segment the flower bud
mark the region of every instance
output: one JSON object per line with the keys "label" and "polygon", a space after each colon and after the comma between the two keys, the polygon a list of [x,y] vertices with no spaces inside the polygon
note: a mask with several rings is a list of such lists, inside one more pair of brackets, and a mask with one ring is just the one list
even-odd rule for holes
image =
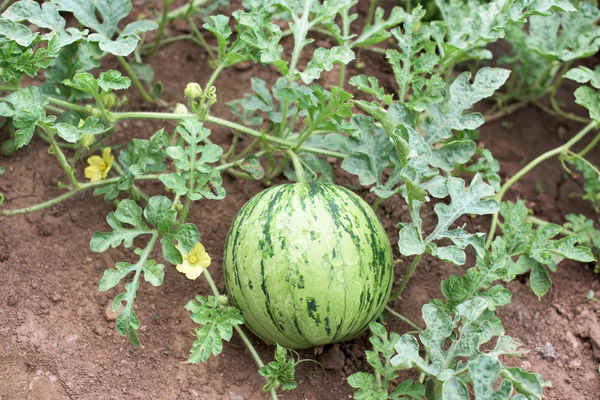
{"label": "flower bud", "polygon": [[217,299],[219,304],[219,305],[226,306],[228,303],[228,297],[224,295],[219,295]]}
{"label": "flower bud", "polygon": [[115,106],[116,102],[117,99],[115,94],[113,93],[108,93],[101,98],[102,105],[108,110],[110,110]]}
{"label": "flower bud", "polygon": [[94,142],[94,137],[95,135],[87,133],[83,133],[80,140],[80,147],[88,149]]}
{"label": "flower bud", "polygon": [[173,114],[177,114],[182,115],[188,114],[189,112],[187,108],[184,104],[180,103],[177,103],[173,111]]}
{"label": "flower bud", "polygon": [[194,82],[191,82],[187,84],[187,85],[184,93],[187,98],[194,99],[198,98],[202,96],[202,90],[199,84]]}

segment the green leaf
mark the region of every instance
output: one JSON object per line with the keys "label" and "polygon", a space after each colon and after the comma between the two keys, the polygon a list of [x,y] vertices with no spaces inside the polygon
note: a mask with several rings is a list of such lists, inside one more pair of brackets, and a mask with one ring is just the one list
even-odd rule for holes
{"label": "green leaf", "polygon": [[469,395],[467,387],[461,380],[456,377],[452,377],[452,378],[444,382],[442,386],[442,398],[446,400],[469,400]]}
{"label": "green leaf", "polygon": [[406,19],[407,15],[401,7],[393,7],[387,19],[384,19],[385,10],[378,6],[375,10],[372,23],[367,23],[360,34],[350,43],[350,47],[370,46],[384,41],[390,37],[391,35],[388,30],[398,25]]}
{"label": "green leaf", "polygon": [[103,91],[108,92],[115,90],[120,90],[127,89],[131,84],[131,80],[127,77],[123,77],[119,71],[111,70],[101,73],[98,79],[98,84]]}
{"label": "green leaf", "polygon": [[354,395],[353,398],[357,400],[388,400],[388,394],[387,390],[379,389],[374,375],[366,372],[358,372],[351,375],[347,378],[348,383],[352,388],[358,389]]}
{"label": "green leaf", "polygon": [[547,293],[551,285],[551,280],[547,272],[543,267],[538,264],[535,264],[531,271],[530,278],[530,285],[532,290],[538,297],[540,299]]}
{"label": "green leaf", "polygon": [[471,74],[467,72],[461,73],[450,85],[448,99],[442,104],[434,104],[429,106],[427,110],[428,118],[424,121],[423,128],[426,132],[425,139],[427,143],[431,145],[452,137],[452,130],[476,129],[486,121],[480,113],[464,114],[468,109],[481,100],[491,96],[496,90],[502,86],[511,72],[505,69],[485,67],[479,70],[475,76],[474,83],[470,83]]}
{"label": "green leaf", "polygon": [[96,117],[91,116],[86,118],[84,122],[80,126],[76,126],[66,123],[58,123],[54,125],[58,135],[64,140],[71,143],[75,143],[80,140],[83,134],[97,135],[105,131],[105,127],[98,121],[100,120]]}
{"label": "green leaf", "polygon": [[15,42],[0,38],[0,68],[2,68],[0,78],[3,82],[17,84],[22,78],[24,74],[30,77],[35,77],[40,69],[46,69],[58,55],[60,50],[60,46],[57,39],[54,35],[48,43],[46,47],[38,47],[35,52],[33,48],[26,48],[19,45]]}
{"label": "green leaf", "polygon": [[47,81],[42,87],[45,92],[54,96],[61,97],[70,101],[77,101],[90,96],[74,88],[63,84],[63,81],[68,80],[78,73],[99,67],[98,57],[103,53],[98,48],[96,43],[86,42],[78,42],[62,48],[58,57],[53,60],[46,72]]}
{"label": "green leaf", "polygon": [[564,228],[568,229],[574,232],[574,233],[577,238],[578,243],[585,245],[587,247],[600,249],[600,231],[595,228],[594,221],[581,214],[569,214],[564,217],[568,221],[564,224]]}
{"label": "green leaf", "polygon": [[187,194],[189,189],[187,185],[187,180],[180,175],[182,174],[174,173],[168,174],[161,174],[159,177],[160,181],[168,188],[174,191],[178,195],[182,196]]}
{"label": "green leaf", "polygon": [[[164,196],[154,196],[149,199],[148,204],[144,210],[144,215],[149,222],[156,227],[161,236],[162,249],[164,258],[169,262],[176,265],[183,262],[181,251],[185,254],[189,252],[198,243],[200,236],[198,229],[194,224],[188,223],[177,226],[177,212],[171,208],[172,201]],[[174,241],[178,243],[177,248],[174,244]],[[178,227],[173,230],[173,225]]]}
{"label": "green leaf", "polygon": [[388,106],[392,104],[393,95],[387,95],[384,89],[379,86],[379,82],[377,78],[370,76],[368,77],[362,74],[353,76],[349,79],[349,83],[353,86],[362,91],[368,94],[372,95],[381,101]]}
{"label": "green leaf", "polygon": [[600,19],[600,10],[591,2],[584,1],[577,4],[578,10],[574,12],[558,12],[548,16],[531,16],[526,42],[528,47],[549,60],[556,60],[562,62],[568,62],[576,59],[588,57],[598,52],[600,48],[600,28],[597,24]]}
{"label": "green leaf", "polygon": [[382,171],[389,165],[390,141],[389,137],[383,129],[376,126],[372,118],[361,115],[355,115],[352,120],[361,132],[361,139],[356,139],[349,136],[347,144],[351,151],[350,155],[343,160],[341,167],[346,171],[359,177],[359,181],[361,185],[370,185],[374,183],[381,183]]}
{"label": "green leaf", "polygon": [[[425,10],[420,6],[416,6],[411,13],[406,15],[402,32],[399,27],[391,31],[398,43],[401,53],[393,49],[387,49],[386,56],[392,66],[395,78],[399,86],[398,98],[403,101],[415,82],[419,82],[423,73],[428,73],[432,74],[434,67],[438,64],[439,58],[435,53],[435,43],[430,40],[432,33],[429,25],[421,24],[420,20],[425,16]],[[429,94],[430,102],[439,102],[443,100],[443,90],[446,85],[435,85],[429,89],[436,89]],[[414,104],[410,100],[407,105],[412,109]],[[421,88],[426,86],[425,82],[420,82]],[[415,88],[414,93],[423,92]],[[426,108],[418,107],[420,112]],[[436,77],[435,82],[439,82]]]}
{"label": "green leaf", "polygon": [[390,399],[393,400],[415,399],[418,400],[423,399],[425,395],[425,390],[424,386],[421,382],[417,381],[413,382],[410,378],[401,383],[394,389],[390,395]]}
{"label": "green leaf", "polygon": [[177,133],[189,144],[197,144],[207,138],[210,134],[210,130],[204,127],[202,122],[195,118],[191,119],[188,119],[181,121],[177,128]]}
{"label": "green leaf", "polygon": [[[484,182],[478,174],[473,179],[468,190],[465,189],[465,183],[461,178],[449,177],[446,182],[451,201],[448,205],[441,203],[435,205],[434,210],[438,218],[438,223],[430,235],[423,239],[417,233],[421,231],[422,222],[418,215],[418,207],[412,224],[401,224],[399,244],[400,252],[404,255],[420,254],[424,251],[461,266],[466,260],[464,249],[470,244],[479,254],[483,254],[483,234],[470,234],[461,228],[450,230],[450,226],[461,216],[465,214],[474,214],[479,215],[492,214],[498,210],[498,203],[492,199],[494,192],[492,187]],[[454,246],[439,248],[433,243],[443,239],[448,239],[453,242]]]}
{"label": "green leaf", "polygon": [[244,321],[238,309],[234,307],[225,307],[220,305],[218,299],[213,296],[209,296],[208,299],[198,295],[195,300],[190,300],[184,308],[192,313],[191,317],[192,321],[203,326],[199,329],[195,329],[195,334],[198,338],[193,343],[188,362],[193,363],[206,362],[211,355],[216,356],[222,352],[222,340],[229,341],[233,333],[233,327],[236,325],[241,325]]}
{"label": "green leaf", "polygon": [[600,66],[596,66],[594,70],[592,70],[584,66],[580,66],[570,70],[562,76],[580,83],[590,83],[595,89],[600,89]]}
{"label": "green leaf", "polygon": [[513,391],[512,382],[503,380],[496,390],[496,383],[499,377],[502,366],[500,362],[497,358],[483,355],[478,358],[468,361],[468,367],[470,376],[473,382],[473,386],[477,399],[484,400],[495,400],[506,399],[508,400]]}
{"label": "green leaf", "polygon": [[528,398],[538,399],[542,399],[542,381],[539,375],[517,368],[506,368],[504,372],[503,377],[513,383],[515,390],[519,393],[524,395]]}
{"label": "green leaf", "polygon": [[17,129],[15,133],[15,140],[16,148],[18,149],[29,144],[34,133],[35,129],[38,124],[48,125],[53,123],[56,117],[52,116],[46,116],[45,107],[49,102],[38,87],[31,86],[12,93],[5,97],[6,102],[0,103],[0,115],[6,117],[12,118],[13,124]]}
{"label": "green leaf", "polygon": [[219,50],[219,59],[222,63],[226,53],[226,49],[232,32],[228,25],[229,21],[229,17],[222,15],[216,15],[208,17],[208,22],[203,25],[204,28],[216,36]]}
{"label": "green leaf", "polygon": [[552,15],[554,11],[575,11],[574,7],[567,1],[563,0],[537,1],[516,1],[494,0],[484,4],[474,1],[448,0],[436,0],[436,4],[441,11],[445,22],[446,40],[441,39],[444,53],[443,65],[450,65],[473,59],[489,59],[493,57],[490,51],[484,50],[484,46],[488,43],[493,42],[503,37],[506,28],[516,22],[525,22],[527,17],[534,15]]}
{"label": "green leaf", "polygon": [[326,71],[331,71],[335,63],[347,64],[356,58],[353,51],[346,47],[335,46],[329,49],[323,48],[317,48],[314,53],[306,68],[300,75],[305,84],[309,84],[320,77],[321,72]]}
{"label": "green leaf", "polygon": [[250,155],[245,157],[241,161],[240,165],[240,169],[249,173],[253,178],[257,180],[261,180],[264,176],[264,170],[258,158],[254,155]]}
{"label": "green leaf", "polygon": [[24,25],[14,22],[1,16],[0,17],[0,34],[8,39],[16,42],[19,46],[27,47],[31,45],[39,35],[36,33],[32,33],[32,31]]}
{"label": "green leaf", "polygon": [[[106,250],[110,247],[118,247],[121,243],[126,247],[131,247],[135,238],[140,235],[153,233],[142,220],[142,209],[132,200],[122,200],[119,204],[115,212],[109,213],[106,219],[113,231],[104,233],[100,232],[95,232],[90,242],[90,249],[95,252],[102,252]],[[128,224],[134,228],[126,228],[121,224]]]}
{"label": "green leaf", "polygon": [[282,34],[281,28],[277,25],[266,19],[264,13],[258,12],[245,12],[238,10],[232,14],[238,22],[238,36],[240,41],[259,52],[259,59],[261,63],[266,64],[275,62],[281,60],[281,54],[283,50],[283,46],[279,44]]}
{"label": "green leaf", "polygon": [[135,138],[130,141],[127,149],[120,152],[119,160],[128,175],[138,176],[151,171],[164,170],[164,166],[163,162],[166,158],[163,150],[165,143],[168,143],[168,137],[162,128],[151,136],[150,139],[139,139]]}
{"label": "green leaf", "polygon": [[590,118],[600,123],[600,92],[591,88],[587,86],[581,86],[575,90],[574,94],[576,103],[588,109]]}
{"label": "green leaf", "polygon": [[[142,346],[137,336],[136,331],[140,326],[140,322],[134,309],[133,305],[139,286],[139,277],[143,273],[145,280],[156,286],[162,284],[164,274],[163,270],[164,266],[156,263],[154,260],[147,259],[152,250],[156,239],[156,234],[154,234],[144,250],[138,249],[134,251],[140,258],[136,264],[131,264],[123,262],[117,263],[115,269],[106,270],[100,282],[100,291],[104,291],[116,286],[118,282],[128,274],[134,271],[134,276],[131,282],[125,284],[125,293],[118,294],[115,298],[112,305],[113,311],[117,311],[124,301],[125,304],[116,319],[115,324],[116,331],[122,336],[128,337],[132,344],[137,347]],[[141,209],[133,207],[129,205],[115,212],[123,222],[132,223],[141,218]],[[119,204],[125,202],[132,202],[129,200],[125,200]]]}
{"label": "green leaf", "polygon": [[57,38],[60,48],[82,39],[87,32],[82,32],[73,27],[66,28],[66,22],[64,18],[60,16],[58,7],[51,2],[46,2],[41,5],[32,0],[22,0],[13,3],[1,16],[14,22],[21,22],[26,21],[41,28],[48,29],[52,34],[46,34],[42,36],[42,40],[49,40],[53,33]]}
{"label": "green leaf", "polygon": [[97,42],[101,50],[120,56],[126,56],[132,53],[135,49],[141,38],[138,34],[156,29],[158,26],[155,22],[147,20],[135,21],[125,26],[116,40],[111,40],[117,31],[119,22],[129,14],[132,8],[131,0],[114,0],[110,2],[91,2],[83,0],[52,0],[59,11],[71,12],[82,25],[95,31],[97,33],[93,33],[88,36],[89,41]]}
{"label": "green leaf", "polygon": [[267,379],[267,384],[263,386],[263,391],[268,391],[272,389],[278,389],[281,387],[282,390],[287,391],[295,389],[297,386],[295,379],[295,370],[296,360],[292,357],[287,360],[287,350],[278,344],[275,351],[275,359],[259,369],[259,374]]}

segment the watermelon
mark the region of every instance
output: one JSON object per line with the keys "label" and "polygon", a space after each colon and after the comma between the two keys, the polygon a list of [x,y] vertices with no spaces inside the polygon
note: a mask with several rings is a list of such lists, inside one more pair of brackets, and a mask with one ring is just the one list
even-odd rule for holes
{"label": "watermelon", "polygon": [[390,294],[393,277],[393,261],[391,245],[385,231],[370,206],[354,193],[342,187],[331,184],[301,182],[272,187],[256,195],[245,204],[232,223],[226,242],[224,258],[224,270],[226,286],[233,304],[241,310],[248,328],[257,336],[270,343],[277,343],[287,348],[302,349],[347,340],[361,333],[382,311]]}

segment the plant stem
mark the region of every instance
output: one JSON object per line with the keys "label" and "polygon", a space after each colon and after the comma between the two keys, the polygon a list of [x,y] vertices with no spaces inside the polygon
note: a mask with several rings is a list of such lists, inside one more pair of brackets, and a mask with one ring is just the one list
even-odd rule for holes
{"label": "plant stem", "polygon": [[67,102],[51,96],[47,96],[50,103],[57,105],[64,108],[73,110],[84,114],[88,114],[90,113],[88,108]]}
{"label": "plant stem", "polygon": [[579,152],[579,156],[583,157],[597,145],[600,141],[600,134],[599,134],[594,137],[594,138],[583,150]]}
{"label": "plant stem", "polygon": [[[247,336],[243,331],[238,325],[233,325],[233,326],[237,333],[238,333],[250,352],[259,368],[263,368],[264,364],[250,341]],[[207,281],[211,290],[216,297],[220,296],[220,293],[214,282],[211,275],[207,269],[203,269],[203,274]],[[277,400],[277,396],[275,390],[271,389],[272,398]]]}
{"label": "plant stem", "polygon": [[204,37],[195,23],[192,18],[188,18],[188,22],[190,26],[191,29],[193,30],[200,45],[205,48],[208,53],[210,58],[216,63],[218,59],[215,55],[211,47],[212,46],[209,46]]}
{"label": "plant stem", "polygon": [[[496,200],[500,203],[508,189],[516,182],[524,176],[540,163],[569,149],[591,131],[598,128],[598,122],[592,121],[565,144],[542,154],[528,164],[507,181],[501,188],[499,192],[496,196]],[[493,239],[498,222],[498,211],[493,216],[487,240],[486,241],[486,248],[489,248]]]}
{"label": "plant stem", "polygon": [[374,13],[375,7],[377,0],[370,0],[367,15],[365,20],[365,24],[367,25],[371,25],[373,22]]}
{"label": "plant stem", "polygon": [[[348,13],[348,8],[346,8],[341,12],[342,26],[342,34],[345,40],[341,44],[342,46],[346,46],[347,38],[349,34],[350,30],[350,23]],[[341,63],[340,66],[339,78],[338,87],[343,90],[345,83],[345,77],[346,65],[343,63]],[[372,5],[374,4],[374,0],[372,0]]]}
{"label": "plant stem", "polygon": [[123,56],[116,56],[116,58],[132,81],[133,84],[136,88],[146,103],[150,105],[154,104],[154,99],[149,95],[128,63]]}
{"label": "plant stem", "polygon": [[581,117],[572,113],[566,112],[560,108],[560,107],[556,101],[555,97],[551,95],[550,98],[549,96],[551,106],[553,110],[558,116],[562,118],[572,120],[581,123],[586,124],[590,122],[591,121],[587,118]]}
{"label": "plant stem", "polygon": [[182,6],[169,12],[166,19],[170,20],[189,17],[191,13],[190,11],[195,8],[200,6],[208,2],[210,0],[191,0],[190,3]]}
{"label": "plant stem", "polygon": [[406,317],[398,313],[386,305],[385,309],[391,314],[407,324],[413,328],[419,331],[419,332],[423,330],[424,329]]}
{"label": "plant stem", "polygon": [[168,15],[168,11],[169,5],[173,2],[170,0],[162,0],[163,5],[162,10],[157,36],[153,44],[152,48],[148,51],[147,55],[152,55],[156,52],[159,47],[163,37]]}
{"label": "plant stem", "polygon": [[64,154],[54,139],[53,135],[47,135],[50,141],[52,150],[56,156],[62,168],[69,179],[73,188],[78,189],[81,185],[74,176],[73,169],[69,164]]}
{"label": "plant stem", "polygon": [[[265,134],[250,128],[222,119],[208,115],[204,119],[205,122],[212,123],[242,132],[258,138],[263,138],[271,142],[280,144],[290,148],[296,144],[293,140],[279,138],[271,135]],[[306,146],[302,146],[297,150],[328,156],[339,158],[344,158],[347,156],[342,153]]]}
{"label": "plant stem", "polygon": [[416,268],[422,256],[418,254],[413,260],[413,261],[409,267],[397,289],[393,292],[388,300],[388,302],[392,301],[398,298],[402,293]]}
{"label": "plant stem", "polygon": [[300,160],[296,153],[291,149],[288,149],[286,152],[287,154],[290,158],[294,167],[294,168],[296,175],[296,181],[300,183],[302,182],[306,182],[306,181],[303,168]]}
{"label": "plant stem", "polygon": [[377,197],[375,201],[372,206],[372,208],[375,212],[379,207],[381,203],[382,203],[384,199],[381,197]]}
{"label": "plant stem", "polygon": [[516,103],[510,105],[493,114],[488,114],[484,115],[485,121],[487,123],[496,120],[513,113],[519,109],[524,107],[529,104],[529,100],[523,100]]}

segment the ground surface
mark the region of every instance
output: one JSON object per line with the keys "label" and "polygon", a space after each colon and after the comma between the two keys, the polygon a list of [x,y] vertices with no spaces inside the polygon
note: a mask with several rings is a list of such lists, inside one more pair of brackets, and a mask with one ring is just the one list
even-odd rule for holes
{"label": "ground surface", "polygon": [[[130,255],[118,248],[102,254],[92,253],[87,245],[93,231],[107,229],[104,217],[114,207],[86,192],[41,213],[0,219],[0,400],[119,399],[266,399],[261,389],[263,381],[239,338],[235,336],[221,355],[200,366],[185,363],[192,340],[193,325],[183,305],[197,293],[209,294],[205,281],[191,282],[169,266],[163,286],[156,288],[142,283],[135,305],[143,325],[139,332],[144,348],[135,349],[114,331],[113,317],[107,310],[116,292],[98,293],[97,284],[103,272],[117,261],[130,260]],[[564,400],[600,399],[599,348],[594,356],[593,342],[600,340],[599,305],[585,299],[590,289],[600,292],[600,282],[589,266],[565,262],[552,277],[554,283],[550,292],[541,302],[530,291],[525,280],[512,282],[513,302],[499,311],[509,335],[520,338],[530,352],[526,358],[507,362],[536,371],[552,382],[553,387],[545,390],[546,399]],[[539,154],[563,143],[578,130],[578,126],[553,119],[535,108],[525,108],[502,120],[488,124],[481,129],[481,140],[501,162],[503,179]],[[6,195],[5,208],[20,208],[61,194],[56,185],[61,172],[43,141],[35,140],[13,158],[0,160],[7,171],[0,179],[0,191]],[[329,369],[325,371],[310,362],[298,366],[298,390],[280,395],[281,399],[350,399],[352,391],[345,381],[346,375],[369,368],[362,355],[368,344],[366,334],[350,342],[327,347],[319,358]],[[570,212],[592,213],[586,203],[569,198],[569,193],[582,191],[578,183],[568,179],[557,162],[550,161],[537,168],[511,189],[510,198],[524,198],[539,217],[560,223],[563,214]],[[264,188],[260,183],[233,180],[225,177],[226,200],[195,204],[190,217],[201,230],[204,245],[213,257],[212,272],[220,289],[224,289],[221,266],[224,240],[234,215],[251,196]],[[204,84],[210,73],[203,51],[189,43],[178,42],[164,47],[149,60],[165,87],[164,99],[169,102],[181,101],[184,85],[192,79]],[[461,270],[426,258],[394,309],[418,321],[422,304],[439,295],[439,280]],[[212,111],[218,116],[231,117],[223,102],[242,97],[249,88],[252,75],[273,81],[273,73],[262,67],[225,71],[216,83],[220,103]],[[130,137],[148,137],[163,125],[171,131],[175,125],[132,121],[121,124],[109,144],[126,143]],[[396,223],[408,216],[399,199],[389,199],[377,211],[394,244],[397,239]],[[360,58],[391,88],[391,77],[383,56],[363,53]],[[232,132],[216,127],[211,138],[219,144],[229,144]],[[553,346],[557,359],[545,358],[536,348],[545,346],[547,342]],[[273,349],[252,338],[264,360],[270,359]],[[148,193],[160,194],[161,185],[147,182],[142,188]],[[390,318],[388,328],[402,333],[409,328]],[[472,227],[482,231],[489,219],[470,220]],[[130,92],[130,109],[141,107],[135,93]],[[340,172],[340,183],[358,185]],[[334,73],[321,81],[326,84],[338,82]],[[357,191],[370,202],[375,199],[365,190]],[[108,59],[103,67],[116,69],[117,63]],[[567,104],[572,101],[568,89],[562,97]],[[314,357],[313,350],[302,352],[303,357]],[[407,266],[404,262],[397,273],[399,277]],[[349,73],[359,73],[351,66]]]}

